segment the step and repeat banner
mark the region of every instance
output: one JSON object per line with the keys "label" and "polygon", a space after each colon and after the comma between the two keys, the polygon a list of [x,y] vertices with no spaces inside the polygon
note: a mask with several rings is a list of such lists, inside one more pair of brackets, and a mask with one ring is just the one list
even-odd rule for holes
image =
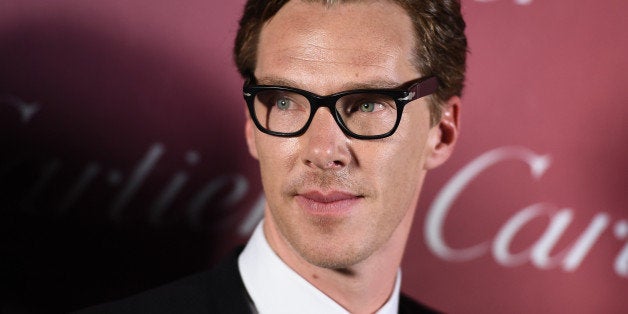
{"label": "step and repeat banner", "polygon": [[[209,267],[248,237],[261,217],[264,201],[256,162],[248,154],[243,137],[244,103],[241,97],[241,82],[230,55],[243,1],[155,1],[5,0],[0,3],[0,313],[58,313],[128,295]],[[463,0],[470,48],[467,87],[463,97],[461,137],[453,157],[446,164],[428,174],[403,263],[403,289],[412,296],[448,313],[622,313],[628,311],[628,196],[628,35],[628,4],[619,0]]]}

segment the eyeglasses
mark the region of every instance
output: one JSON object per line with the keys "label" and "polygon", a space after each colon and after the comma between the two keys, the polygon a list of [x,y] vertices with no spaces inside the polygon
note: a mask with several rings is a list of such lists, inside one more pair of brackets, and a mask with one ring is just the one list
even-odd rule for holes
{"label": "eyeglasses", "polygon": [[404,84],[408,88],[392,89],[362,89],[345,91],[326,96],[320,96],[305,90],[281,86],[257,85],[251,84],[254,78],[245,82],[243,89],[244,96],[251,116],[256,126],[260,131],[271,135],[283,137],[295,137],[304,134],[308,128],[317,110],[322,107],[328,108],[340,128],[346,135],[358,139],[377,139],[387,137],[393,134],[399,125],[404,107],[412,101],[431,94],[435,92],[438,86],[438,79],[433,76],[423,78]]}

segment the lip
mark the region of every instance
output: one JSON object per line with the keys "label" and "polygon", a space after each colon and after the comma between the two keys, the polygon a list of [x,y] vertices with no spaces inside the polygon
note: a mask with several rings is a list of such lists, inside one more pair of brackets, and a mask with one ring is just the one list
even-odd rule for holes
{"label": "lip", "polygon": [[342,191],[331,191],[327,192],[315,191],[307,191],[309,192],[300,193],[295,196],[296,201],[302,209],[311,214],[317,216],[339,216],[348,214],[362,198],[361,196]]}

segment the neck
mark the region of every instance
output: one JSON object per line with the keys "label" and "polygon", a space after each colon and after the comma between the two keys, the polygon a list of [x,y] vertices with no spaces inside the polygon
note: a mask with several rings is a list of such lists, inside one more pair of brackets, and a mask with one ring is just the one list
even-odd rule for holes
{"label": "neck", "polygon": [[358,263],[342,269],[331,269],[321,267],[311,264],[300,256],[287,242],[275,226],[271,216],[267,209],[264,225],[264,233],[269,244],[278,256],[290,267],[302,277],[346,309],[352,313],[374,313],[385,304],[392,294],[404,251],[406,242],[413,219],[414,210],[410,210],[388,240],[368,258]]}

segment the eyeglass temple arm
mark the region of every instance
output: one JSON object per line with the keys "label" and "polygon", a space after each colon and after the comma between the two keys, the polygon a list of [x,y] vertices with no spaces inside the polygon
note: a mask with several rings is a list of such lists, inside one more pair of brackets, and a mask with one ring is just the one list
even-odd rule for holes
{"label": "eyeglass temple arm", "polygon": [[426,79],[416,83],[408,91],[408,96],[400,99],[401,100],[412,101],[431,94],[436,92],[439,84],[438,77],[432,76]]}

